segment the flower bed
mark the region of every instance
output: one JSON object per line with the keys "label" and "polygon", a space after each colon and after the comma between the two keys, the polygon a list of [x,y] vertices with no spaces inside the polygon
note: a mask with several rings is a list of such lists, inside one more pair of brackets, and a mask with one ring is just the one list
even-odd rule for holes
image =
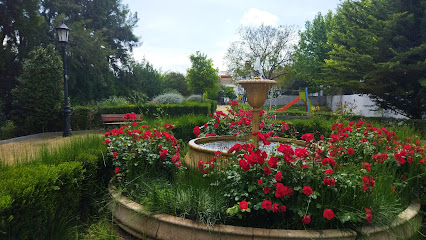
{"label": "flower bed", "polygon": [[[201,178],[192,181],[187,172],[180,162],[179,143],[169,134],[159,128],[173,128],[167,125],[157,128],[139,128],[133,123],[108,133],[105,142],[109,145],[110,155],[118,168],[115,179],[119,188],[140,202],[145,203],[149,206],[164,205],[165,209],[156,209],[156,212],[187,216],[196,220],[203,221],[206,217],[188,213],[185,208],[192,204],[178,204],[184,201],[182,196],[197,196],[182,193],[182,189],[173,190],[174,185],[183,183],[195,187],[190,189],[190,193],[216,188],[223,206],[206,213],[218,217],[216,223],[226,222],[234,225],[278,229],[325,229],[346,228],[361,229],[365,226],[374,225],[389,225],[402,210],[416,197],[419,181],[425,175],[425,149],[418,140],[410,139],[401,140],[392,132],[360,121],[332,124],[332,134],[328,137],[306,133],[302,137],[307,146],[294,149],[286,144],[280,144],[275,153],[269,154],[259,149],[251,143],[237,144],[229,150],[230,155],[218,153],[211,159],[198,162]],[[248,134],[245,127],[250,120],[248,113],[239,109],[238,114],[227,115],[219,112],[213,116],[213,120],[202,127],[194,130],[196,135],[214,136],[216,128],[220,134],[232,132]],[[251,133],[266,145],[271,137],[286,135],[285,123],[279,124],[261,122],[261,132]],[[199,185],[198,181],[205,181],[207,185]],[[144,182],[135,180],[143,178]]]}
{"label": "flower bed", "polygon": [[359,233],[349,229],[338,230],[336,229],[329,229],[317,231],[313,230],[288,230],[266,229],[220,225],[211,226],[194,221],[164,214],[153,214],[145,210],[143,206],[119,194],[114,186],[110,186],[109,191],[113,201],[109,206],[117,224],[123,229],[134,236],[143,239],[162,239],[166,240],[195,239],[237,239],[241,240],[246,239],[282,239],[280,240],[291,239],[307,240],[316,239],[337,239],[341,240],[360,239],[408,239],[420,228],[422,219],[419,213],[420,207],[420,203],[413,203],[401,213],[397,217],[390,225],[383,227],[375,227],[369,226],[363,227]]}

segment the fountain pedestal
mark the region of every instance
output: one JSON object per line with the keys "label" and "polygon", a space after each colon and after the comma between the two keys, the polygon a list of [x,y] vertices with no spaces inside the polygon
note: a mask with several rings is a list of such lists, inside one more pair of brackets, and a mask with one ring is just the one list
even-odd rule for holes
{"label": "fountain pedestal", "polygon": [[[259,130],[260,117],[259,115],[261,106],[265,103],[269,90],[272,86],[276,84],[276,80],[270,80],[255,78],[256,79],[245,80],[241,80],[237,82],[246,90],[246,95],[248,104],[252,107],[252,132],[258,132]],[[255,145],[258,146],[257,137],[253,136],[252,138]]]}

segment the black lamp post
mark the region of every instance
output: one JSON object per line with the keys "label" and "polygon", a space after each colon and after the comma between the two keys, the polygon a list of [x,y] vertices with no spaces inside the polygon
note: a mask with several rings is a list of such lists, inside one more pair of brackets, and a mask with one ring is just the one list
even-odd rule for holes
{"label": "black lamp post", "polygon": [[69,29],[63,22],[60,26],[56,27],[57,34],[62,46],[63,64],[64,87],[64,98],[65,102],[64,111],[64,115],[65,121],[63,135],[65,137],[72,135],[71,127],[70,122],[70,114],[71,112],[68,99],[68,91],[67,76],[66,55],[66,46],[68,42],[69,34]]}

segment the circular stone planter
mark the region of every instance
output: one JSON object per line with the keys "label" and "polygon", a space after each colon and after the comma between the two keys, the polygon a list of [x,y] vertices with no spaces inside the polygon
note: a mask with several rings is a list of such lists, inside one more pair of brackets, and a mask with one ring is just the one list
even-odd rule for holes
{"label": "circular stone planter", "polygon": [[[211,137],[206,137],[198,138],[190,140],[188,144],[189,148],[188,152],[185,157],[184,162],[186,166],[191,167],[198,167],[198,161],[203,161],[208,162],[214,155],[217,150],[213,150],[208,148],[203,147],[201,144],[222,141],[233,141],[237,140],[246,141],[250,138],[249,137],[239,138],[232,136],[215,136]],[[271,142],[277,142],[290,144],[294,144],[300,146],[304,146],[306,145],[304,141],[290,139],[278,137],[267,138]],[[228,153],[225,151],[221,151],[221,154],[224,156],[232,155],[232,153]]]}
{"label": "circular stone planter", "polygon": [[308,240],[315,239],[375,239],[408,239],[418,230],[421,225],[422,218],[419,213],[420,207],[420,203],[414,203],[404,210],[390,226],[384,227],[372,227],[368,226],[361,228],[362,235],[352,230],[339,230],[335,229],[319,230],[289,230],[242,227],[226,225],[219,225],[210,226],[190,220],[164,214],[152,214],[147,211],[139,204],[119,194],[113,186],[109,186],[109,191],[113,201],[108,205],[114,217],[114,221],[124,230],[134,236],[143,239],[161,239],[168,240],[195,239],[210,240],[222,239],[237,240],[269,239],[273,240],[284,239],[304,239]]}

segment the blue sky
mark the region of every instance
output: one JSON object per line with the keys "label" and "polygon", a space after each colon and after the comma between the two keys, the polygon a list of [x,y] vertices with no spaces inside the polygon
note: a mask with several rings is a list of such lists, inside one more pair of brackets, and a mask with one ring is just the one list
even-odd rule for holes
{"label": "blue sky", "polygon": [[262,23],[275,26],[282,25],[295,25],[302,30],[307,20],[311,21],[318,12],[325,14],[328,10],[335,11],[341,0],[206,0],[167,0],[122,0],[123,4],[128,5],[131,12],[137,12],[139,19],[138,25],[133,32],[140,37],[142,44],[133,51],[134,57],[138,62],[145,58],[157,69],[161,69],[162,72],[175,71],[186,74],[186,70],[191,66],[189,56],[199,50],[213,60],[214,67],[224,72],[227,68],[223,63],[223,58],[231,42],[238,39],[237,30],[242,25],[258,25]]}

